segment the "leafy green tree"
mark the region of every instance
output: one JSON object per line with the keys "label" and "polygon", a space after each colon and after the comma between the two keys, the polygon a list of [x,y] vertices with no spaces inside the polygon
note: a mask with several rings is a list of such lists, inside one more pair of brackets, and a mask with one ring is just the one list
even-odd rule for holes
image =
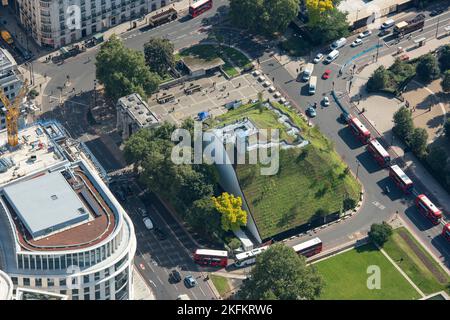
{"label": "leafy green tree", "polygon": [[382,224],[372,224],[369,232],[368,235],[372,242],[376,244],[381,247],[385,244],[384,243],[388,241],[390,236],[392,235],[392,227],[384,221],[383,220]]}
{"label": "leafy green tree", "polygon": [[372,92],[381,90],[387,87],[388,86],[389,76],[388,71],[383,67],[385,66],[379,66],[381,67],[377,68],[369,79],[367,83],[367,91]]}
{"label": "leafy green tree", "polygon": [[343,200],[343,210],[346,211],[355,208],[357,203],[355,202],[357,201],[351,198],[347,198]]}
{"label": "leafy green tree", "polygon": [[393,131],[394,133],[405,141],[408,142],[410,137],[412,134],[414,130],[413,119],[412,121],[411,111],[405,107],[401,107],[394,115],[394,124]]}
{"label": "leafy green tree", "polygon": [[310,33],[310,37],[316,45],[328,43],[340,38],[345,37],[349,35],[349,28],[347,20],[347,13],[341,11],[335,8],[327,11],[321,15],[319,19],[315,20],[310,20],[308,23],[308,29]]}
{"label": "leafy green tree", "polygon": [[410,135],[409,143],[411,148],[414,153],[420,157],[424,156],[426,154],[427,144],[428,135],[427,131],[423,128],[415,128],[411,136]]}
{"label": "leafy green tree", "polygon": [[447,118],[447,119],[444,125],[444,131],[445,135],[449,140],[450,138],[450,118]]}
{"label": "leafy green tree", "polygon": [[241,246],[241,242],[237,238],[233,237],[228,243],[228,247],[232,250],[233,250],[233,251],[237,249]]}
{"label": "leafy green tree", "polygon": [[187,212],[186,221],[194,230],[196,232],[203,236],[207,237],[209,239],[213,239],[215,234],[219,235],[222,232],[221,227],[221,217],[219,213],[215,208],[211,200],[211,197],[204,197],[204,198],[194,201],[192,205]]}
{"label": "leafy green tree", "polygon": [[121,40],[117,36],[113,35],[109,40],[102,45],[99,52],[96,57],[96,78],[104,85],[106,95],[114,101],[121,97],[135,92],[139,94],[144,98],[157,90],[159,82],[159,77],[150,71],[146,65],[143,53],[132,49],[126,48]]}
{"label": "leafy green tree", "polygon": [[439,59],[440,67],[442,71],[446,71],[450,69],[450,43],[442,48],[439,55]]}
{"label": "leafy green tree", "polygon": [[247,222],[247,212],[242,209],[242,199],[226,192],[223,192],[220,196],[216,197],[211,197],[216,210],[222,214],[222,219],[221,217],[222,224],[222,228],[224,231],[235,230],[239,229],[240,226],[245,226]]}
{"label": "leafy green tree", "polygon": [[174,51],[174,47],[172,43],[168,39],[156,38],[151,38],[148,42],[144,44],[144,50],[145,60],[151,71],[158,73],[162,77],[167,73],[169,68],[174,68],[175,64]]}
{"label": "leafy green tree", "polygon": [[239,297],[246,300],[297,300],[304,299],[313,300],[320,296],[324,285],[323,280],[314,266],[307,266],[305,258],[295,253],[293,249],[281,243],[278,243],[271,246],[257,257],[255,267],[251,270],[249,279],[244,282],[239,293]]}
{"label": "leafy green tree", "polygon": [[248,29],[253,32],[269,35],[279,32],[284,32],[291,21],[297,16],[299,8],[299,0],[230,0],[230,16],[234,24],[242,28]]}
{"label": "leafy green tree", "polygon": [[179,166],[179,172],[181,177],[178,192],[179,198],[186,204],[188,204],[205,197],[212,197],[214,189],[212,184],[205,183],[206,178],[202,173],[194,170],[192,166],[188,165]]}
{"label": "leafy green tree", "polygon": [[420,79],[426,82],[428,82],[438,78],[440,74],[440,70],[439,67],[438,62],[435,56],[431,54],[427,54],[423,56],[422,56],[419,61],[416,67],[416,72]]}
{"label": "leafy green tree", "polygon": [[436,146],[432,146],[429,151],[429,152],[427,156],[427,162],[430,166],[435,172],[439,173],[445,170],[445,165],[447,162],[447,155],[445,151],[442,147]]}
{"label": "leafy green tree", "polygon": [[444,92],[450,93],[450,70],[448,70],[444,72],[443,78],[441,84]]}

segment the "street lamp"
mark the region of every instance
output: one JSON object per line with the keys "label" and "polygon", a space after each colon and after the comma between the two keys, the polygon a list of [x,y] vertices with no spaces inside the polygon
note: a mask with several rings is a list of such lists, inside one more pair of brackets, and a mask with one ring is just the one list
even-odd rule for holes
{"label": "street lamp", "polygon": [[436,34],[435,36],[437,39],[438,35],[438,31],[440,19],[440,18],[439,16],[437,21],[436,28]]}

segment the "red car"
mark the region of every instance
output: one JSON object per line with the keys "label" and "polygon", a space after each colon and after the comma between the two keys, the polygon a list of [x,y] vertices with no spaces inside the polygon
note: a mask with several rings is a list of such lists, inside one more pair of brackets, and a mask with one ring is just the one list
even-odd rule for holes
{"label": "red car", "polygon": [[329,78],[332,71],[329,69],[325,70],[325,71],[322,76],[322,79],[327,79]]}

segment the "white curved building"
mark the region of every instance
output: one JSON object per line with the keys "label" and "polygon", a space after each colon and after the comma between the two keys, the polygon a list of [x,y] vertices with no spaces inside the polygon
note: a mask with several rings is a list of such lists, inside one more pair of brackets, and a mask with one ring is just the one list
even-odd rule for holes
{"label": "white curved building", "polygon": [[10,278],[7,274],[0,270],[0,300],[11,300],[12,298],[13,286],[12,282]]}
{"label": "white curved building", "polygon": [[108,299],[115,300],[132,299],[132,273],[133,259],[136,249],[136,240],[133,225],[130,219],[108,188],[95,166],[95,158],[78,143],[67,138],[62,128],[53,122],[45,124],[31,126],[19,132],[20,148],[11,152],[1,147],[6,140],[6,132],[0,132],[0,224],[0,268],[10,276],[15,288],[19,287],[46,291],[67,295],[69,299],[80,300]]}

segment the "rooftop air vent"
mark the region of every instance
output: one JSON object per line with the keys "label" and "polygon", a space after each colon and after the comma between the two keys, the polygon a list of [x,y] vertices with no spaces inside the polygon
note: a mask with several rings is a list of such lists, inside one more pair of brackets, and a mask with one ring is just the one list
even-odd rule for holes
{"label": "rooftop air vent", "polygon": [[51,198],[53,200],[57,200],[58,199],[57,195],[52,195]]}

